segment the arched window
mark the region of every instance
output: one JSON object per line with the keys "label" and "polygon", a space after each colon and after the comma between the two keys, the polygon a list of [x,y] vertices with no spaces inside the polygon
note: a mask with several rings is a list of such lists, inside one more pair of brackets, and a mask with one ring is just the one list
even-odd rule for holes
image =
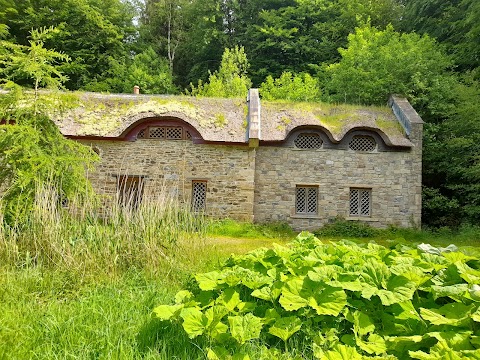
{"label": "arched window", "polygon": [[377,144],[375,140],[372,136],[364,135],[356,135],[354,136],[353,136],[349,143],[349,149],[354,151],[367,152],[372,152],[376,150],[377,146]]}
{"label": "arched window", "polygon": [[140,130],[137,135],[137,139],[153,139],[176,140],[191,140],[192,137],[189,131],[185,129],[181,126],[149,126],[144,129]]}
{"label": "arched window", "polygon": [[323,146],[323,141],[319,134],[311,133],[301,133],[295,138],[294,143],[295,147],[299,149],[319,149]]}

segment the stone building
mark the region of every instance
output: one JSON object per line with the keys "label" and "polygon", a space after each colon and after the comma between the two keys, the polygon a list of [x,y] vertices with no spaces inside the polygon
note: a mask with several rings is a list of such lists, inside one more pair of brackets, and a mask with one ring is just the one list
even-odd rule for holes
{"label": "stone building", "polygon": [[192,209],[212,216],[259,222],[286,222],[296,229],[316,229],[335,217],[367,222],[374,226],[383,227],[391,224],[404,227],[421,225],[422,120],[405,99],[393,96],[386,107],[367,107],[313,103],[294,103],[282,101],[260,101],[257,89],[250,89],[247,99],[223,99],[168,96],[79,94],[79,106],[59,119],[58,124],[64,135],[91,146],[99,153],[101,160],[94,174],[88,174],[98,192],[113,196],[121,192],[120,202],[134,193],[141,200],[162,189],[192,204]]}

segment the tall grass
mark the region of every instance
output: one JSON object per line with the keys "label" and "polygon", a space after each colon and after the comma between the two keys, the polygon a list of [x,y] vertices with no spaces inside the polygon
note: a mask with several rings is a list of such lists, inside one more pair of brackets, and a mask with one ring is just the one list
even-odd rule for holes
{"label": "tall grass", "polygon": [[202,249],[207,221],[201,214],[191,213],[189,205],[173,196],[164,188],[153,194],[144,194],[141,203],[137,206],[123,206],[114,198],[110,207],[99,206],[97,201],[70,201],[67,208],[63,208],[54,187],[42,186],[36,195],[33,211],[27,220],[22,223],[6,224],[3,220],[0,212],[0,258],[2,263],[21,267],[39,264],[74,270],[87,269],[92,272],[100,271],[112,273],[133,267],[157,271],[167,269],[169,263],[175,262],[177,267],[189,262],[188,255],[191,251],[186,252],[181,249],[186,246]]}

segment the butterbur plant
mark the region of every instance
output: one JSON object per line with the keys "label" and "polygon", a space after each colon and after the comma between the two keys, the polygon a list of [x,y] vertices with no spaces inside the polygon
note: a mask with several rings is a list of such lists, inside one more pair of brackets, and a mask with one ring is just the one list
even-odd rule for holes
{"label": "butterbur plant", "polygon": [[196,275],[193,287],[176,294],[174,305],[159,305],[154,311],[157,317],[165,321],[180,322],[189,338],[206,337],[212,345],[205,351],[208,359],[353,359],[375,358],[394,359],[417,359],[478,359],[480,355],[480,258],[461,252],[429,247],[416,248],[400,245],[388,248],[375,244],[360,245],[350,242],[324,243],[309,233],[302,233],[288,246],[275,245],[273,249],[262,248],[240,256],[231,256],[219,270]]}

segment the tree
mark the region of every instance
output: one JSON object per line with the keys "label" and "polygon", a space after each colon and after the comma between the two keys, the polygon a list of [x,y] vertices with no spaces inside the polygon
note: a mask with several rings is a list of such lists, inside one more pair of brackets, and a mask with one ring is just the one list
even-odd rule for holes
{"label": "tree", "polygon": [[446,73],[452,66],[451,60],[443,52],[436,42],[427,35],[421,36],[414,33],[402,34],[395,31],[391,25],[382,31],[368,25],[361,28],[357,28],[354,34],[349,35],[347,48],[339,49],[342,58],[339,62],[326,67],[326,75],[329,80],[325,87],[331,100],[342,102],[369,104],[385,104],[390,94],[397,93],[405,96],[420,109],[431,107],[437,106],[428,102],[436,95],[439,100],[448,96],[448,90],[443,86],[450,81]]}
{"label": "tree", "polygon": [[269,75],[260,87],[260,93],[263,99],[268,100],[282,99],[292,101],[320,101],[321,93],[318,80],[307,73],[295,74],[288,72],[284,72],[279,78],[273,79],[273,77]]}
{"label": "tree", "polygon": [[220,97],[235,97],[246,96],[249,88],[251,87],[251,81],[247,76],[247,72],[249,67],[249,63],[243,47],[237,47],[230,49],[226,48],[223,54],[220,69],[209,76],[208,82],[203,84],[200,80],[196,88],[192,83],[190,94],[195,96]]}
{"label": "tree", "polygon": [[185,33],[188,25],[186,21],[186,14],[188,7],[188,0],[147,0],[144,7],[141,18],[140,35],[140,41],[144,46],[151,47],[163,56],[167,58],[171,70],[173,70],[178,47],[185,39]]}
{"label": "tree", "polygon": [[473,70],[480,67],[480,48],[478,45],[480,37],[480,2],[476,0],[404,0],[404,9],[401,24],[402,30],[407,31],[414,31],[420,34],[428,34],[437,39],[440,43],[445,44],[447,50],[453,57],[460,71]]}
{"label": "tree", "polygon": [[478,105],[480,101],[480,84],[467,76],[450,89],[454,95],[454,104],[445,115],[446,119],[442,122],[437,124],[426,124],[424,142],[424,161],[423,180],[425,188],[424,195],[424,220],[427,224],[437,226],[456,226],[463,222],[478,224],[480,219],[480,109]]}
{"label": "tree", "polygon": [[143,93],[150,94],[169,94],[176,93],[179,91],[173,83],[173,78],[172,71],[166,59],[159,57],[154,50],[150,47],[143,52],[135,56],[131,65],[128,69],[124,85],[124,92],[131,92],[134,86],[138,85]]}
{"label": "tree", "polygon": [[[74,141],[65,139],[56,126],[50,119],[50,114],[61,110],[68,106],[67,96],[54,92],[66,78],[58,69],[58,63],[70,60],[66,55],[44,47],[44,41],[58,30],[50,28],[39,30],[32,30],[28,46],[15,44],[2,40],[0,45],[7,50],[0,54],[0,82],[9,92],[0,96],[0,118],[7,122],[0,126],[0,183],[5,186],[6,191],[3,196],[2,209],[6,221],[13,224],[26,220],[32,208],[35,197],[42,186],[56,186],[59,198],[69,199],[75,196],[87,196],[91,190],[86,175],[86,169],[91,167],[97,156],[90,149]],[[33,82],[34,92],[23,89],[13,81],[18,77]],[[49,91],[39,92],[41,87],[47,87]]]}
{"label": "tree", "polygon": [[[11,2],[4,12],[0,11],[0,22],[9,26],[11,34],[10,41],[22,45],[28,45],[28,37],[31,29],[40,28],[53,25],[58,29],[45,40],[46,47],[54,48],[70,57],[71,61],[58,64],[59,70],[68,76],[65,86],[69,89],[74,90],[84,88],[89,84],[103,81],[110,68],[113,59],[121,63],[128,63],[130,55],[130,47],[134,43],[135,31],[132,21],[134,14],[134,10],[128,1],[116,0],[26,0]],[[28,81],[17,80],[20,84],[27,85]]]}

